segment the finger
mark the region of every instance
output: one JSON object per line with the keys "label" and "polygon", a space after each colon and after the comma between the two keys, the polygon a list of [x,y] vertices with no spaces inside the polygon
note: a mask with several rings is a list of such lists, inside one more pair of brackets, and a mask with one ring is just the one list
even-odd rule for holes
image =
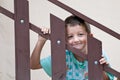
{"label": "finger", "polygon": [[46,28],[45,33],[50,34],[50,29],[48,28]]}
{"label": "finger", "polygon": [[104,58],[102,58],[99,60],[100,64],[108,64],[107,60],[103,57]]}
{"label": "finger", "polygon": [[44,27],[42,27],[41,30],[43,33],[44,34],[48,33],[48,28]]}
{"label": "finger", "polygon": [[105,58],[103,56],[99,61],[101,62],[105,60]]}
{"label": "finger", "polygon": [[45,33],[48,34],[50,30],[48,29],[50,28],[46,28]]}
{"label": "finger", "polygon": [[105,64],[107,62],[105,61],[101,61],[100,64]]}
{"label": "finger", "polygon": [[47,28],[44,28],[44,29],[43,33],[46,34],[47,32]]}

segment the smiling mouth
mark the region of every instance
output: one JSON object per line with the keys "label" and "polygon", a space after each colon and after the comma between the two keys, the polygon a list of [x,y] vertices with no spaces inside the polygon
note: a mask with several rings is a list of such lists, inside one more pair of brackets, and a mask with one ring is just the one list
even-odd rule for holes
{"label": "smiling mouth", "polygon": [[79,44],[77,45],[73,45],[74,48],[80,49],[81,47],[81,45]]}

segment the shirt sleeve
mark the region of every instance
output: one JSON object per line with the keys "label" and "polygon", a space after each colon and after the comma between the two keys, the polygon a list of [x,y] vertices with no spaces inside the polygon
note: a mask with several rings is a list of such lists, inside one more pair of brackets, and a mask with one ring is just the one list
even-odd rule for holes
{"label": "shirt sleeve", "polygon": [[107,73],[107,74],[109,78],[109,80],[114,80],[114,75],[108,72]]}
{"label": "shirt sleeve", "polygon": [[51,68],[52,70],[51,65],[51,56],[49,56],[40,60],[40,63],[45,72],[51,77],[52,75]]}
{"label": "shirt sleeve", "polygon": [[[106,72],[110,80],[114,80],[114,75],[108,72]],[[103,50],[102,54],[106,59],[109,63],[109,59],[105,52]],[[109,65],[110,67],[110,64]]]}

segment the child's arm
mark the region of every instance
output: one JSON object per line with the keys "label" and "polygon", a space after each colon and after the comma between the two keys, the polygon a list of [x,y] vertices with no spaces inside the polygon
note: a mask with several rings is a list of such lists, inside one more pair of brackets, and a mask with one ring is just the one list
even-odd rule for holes
{"label": "child's arm", "polygon": [[[31,56],[30,61],[30,68],[33,69],[38,69],[42,68],[40,62],[40,58],[42,49],[46,41],[47,40],[39,35],[38,38],[38,40],[34,49]],[[41,30],[43,33],[44,34],[48,34],[50,32],[48,28],[41,28]]]}
{"label": "child's arm", "polygon": [[103,76],[104,80],[110,80],[106,72],[104,70],[103,72]]}

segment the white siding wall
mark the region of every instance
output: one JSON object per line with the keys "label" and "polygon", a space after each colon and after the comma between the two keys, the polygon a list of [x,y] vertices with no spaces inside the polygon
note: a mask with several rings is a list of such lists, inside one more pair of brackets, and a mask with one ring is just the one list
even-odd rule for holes
{"label": "white siding wall", "polygon": [[[95,20],[113,30],[120,34],[120,8],[119,10],[120,4],[119,6],[120,1],[118,0],[86,0],[58,0],[60,1],[80,12]],[[15,50],[14,43],[14,21],[7,17],[1,14],[0,15],[0,80],[15,80],[15,55],[14,48]],[[64,20],[66,17],[70,15],[70,13],[49,2],[46,0],[29,0],[30,22],[36,25],[37,26],[42,27],[40,26],[50,27],[50,23],[49,18],[50,13],[51,13]],[[113,67],[115,69],[120,71],[120,66],[118,61],[120,60],[119,57],[120,49],[119,51],[120,45],[120,40],[117,39],[109,35],[98,29],[93,26],[90,27],[92,27],[92,31],[95,37],[102,41],[103,43],[103,47],[105,51],[110,59],[110,62]],[[49,80],[52,79],[48,77],[45,72],[41,69],[42,70],[31,70],[31,80]],[[12,12],[14,12],[14,1],[12,0],[0,0],[0,6],[1,6],[11,11]],[[30,51],[31,53],[36,43],[38,35],[32,31],[30,31]],[[42,52],[42,58],[48,56],[46,55],[50,55],[50,41],[48,41],[45,46]]]}

